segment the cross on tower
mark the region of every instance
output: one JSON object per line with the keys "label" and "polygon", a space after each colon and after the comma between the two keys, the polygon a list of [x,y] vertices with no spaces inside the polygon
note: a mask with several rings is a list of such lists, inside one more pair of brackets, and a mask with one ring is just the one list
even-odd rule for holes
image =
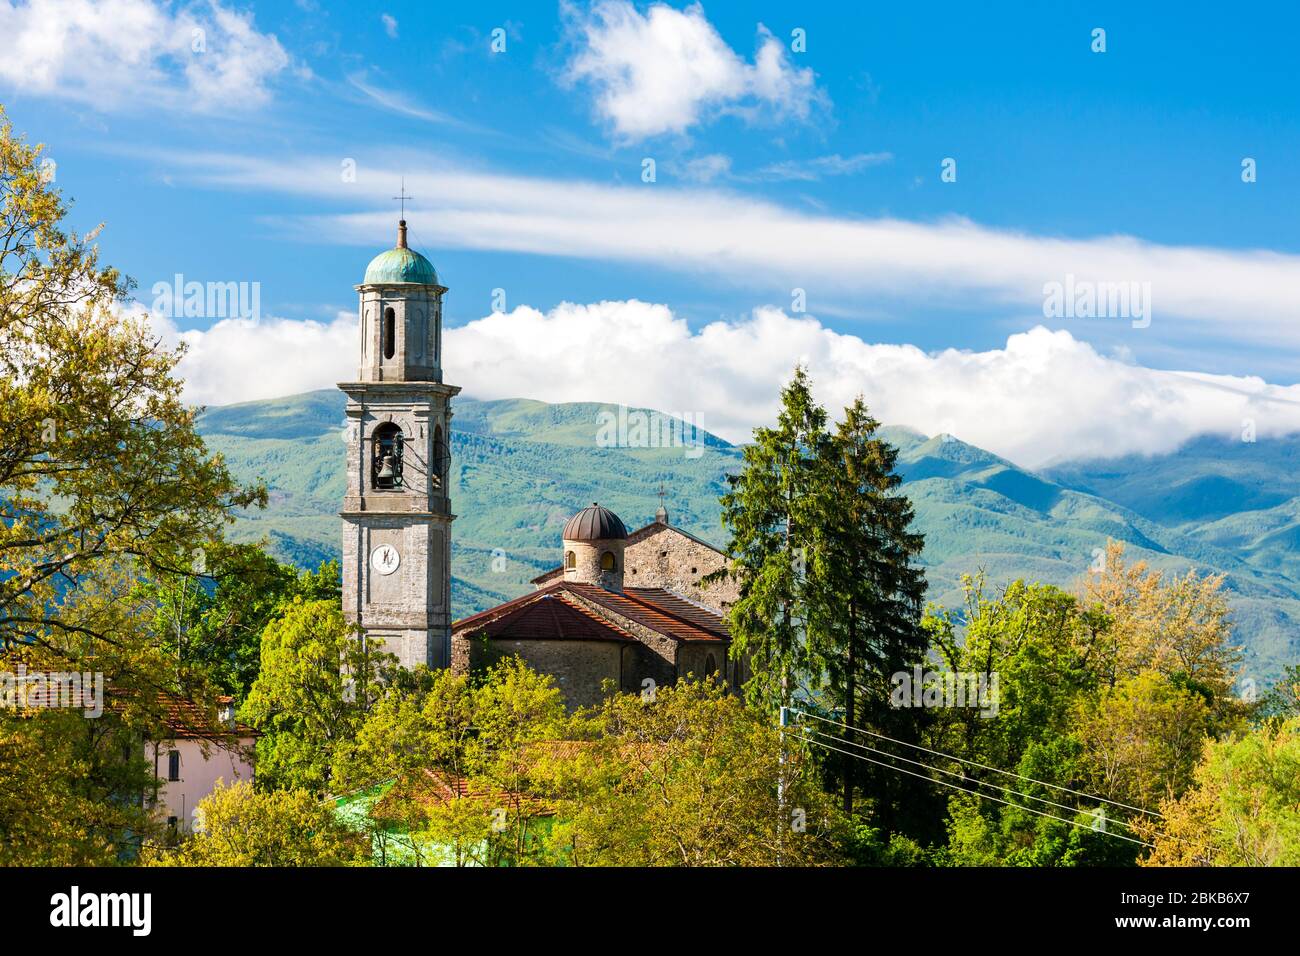
{"label": "cross on tower", "polygon": [[660,498],[661,506],[662,508],[665,503],[666,494],[666,490],[663,483],[661,482],[658,492],[658,497]]}
{"label": "cross on tower", "polygon": [[404,208],[405,200],[413,197],[405,193],[404,184],[404,177],[401,178],[401,186],[398,197],[390,197],[395,200],[400,200],[401,206],[401,218],[404,222],[405,217],[404,212]]}

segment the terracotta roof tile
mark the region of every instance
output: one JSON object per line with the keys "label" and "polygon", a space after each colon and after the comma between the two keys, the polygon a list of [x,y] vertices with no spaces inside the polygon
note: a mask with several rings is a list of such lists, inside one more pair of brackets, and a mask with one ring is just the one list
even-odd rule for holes
{"label": "terracotta roof tile", "polygon": [[722,642],[728,639],[726,634],[715,627],[707,628],[678,613],[678,609],[662,606],[653,599],[653,594],[660,589],[646,589],[640,594],[635,590],[618,593],[609,591],[596,585],[568,583],[563,586],[583,599],[599,605],[628,619],[675,640],[692,641]]}
{"label": "terracotta roof tile", "polygon": [[452,628],[456,632],[486,633],[490,637],[542,640],[551,639],[635,642],[635,637],[592,611],[566,593],[568,586],[562,583],[556,587],[532,593],[456,623]]}

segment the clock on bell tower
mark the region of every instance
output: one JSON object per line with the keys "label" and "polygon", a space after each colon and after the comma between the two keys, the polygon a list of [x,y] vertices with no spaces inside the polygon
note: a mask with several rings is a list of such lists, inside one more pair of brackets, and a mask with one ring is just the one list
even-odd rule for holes
{"label": "clock on bell tower", "polygon": [[343,528],[342,558],[344,615],[371,641],[378,640],[405,665],[448,666],[450,647],[450,532],[453,519],[447,485],[450,471],[450,401],[461,389],[442,383],[442,297],[445,292],[430,261],[408,247],[406,220],[398,224],[397,246],[373,258],[359,286],[360,366],[357,380],[338,385],[346,394],[347,484],[341,517]]}

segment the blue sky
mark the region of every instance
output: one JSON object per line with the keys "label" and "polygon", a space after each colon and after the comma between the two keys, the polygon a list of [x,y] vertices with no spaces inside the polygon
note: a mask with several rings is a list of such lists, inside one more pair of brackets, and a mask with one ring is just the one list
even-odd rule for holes
{"label": "blue sky", "polygon": [[[104,221],[103,256],[137,279],[144,304],[153,283],[181,272],[189,280],[259,282],[262,312],[289,342],[298,323],[329,325],[356,307],[353,287],[371,254],[391,244],[399,177],[406,176],[412,237],[452,289],[446,305],[452,329],[490,321],[493,289],[505,289],[508,315],[525,306],[551,318],[562,303],[641,302],[664,307],[686,349],[709,327],[752,331],[757,309],[778,309],[791,321],[815,322],[821,346],[768,356],[788,330],[757,344],[765,370],[827,355],[823,375],[841,391],[909,381],[899,365],[876,375],[891,346],[965,350],[1006,366],[1009,335],[1045,328],[1030,344],[1085,357],[1054,374],[1082,377],[1095,357],[1120,384],[1094,401],[1162,402],[1173,380],[1130,370],[1181,371],[1234,393],[1232,409],[1215,418],[1211,401],[1175,396],[1174,435],[1231,428],[1258,403],[1291,405],[1296,363],[1300,265],[1297,231],[1300,94],[1292,48],[1298,15],[1285,3],[1230,13],[1213,4],[710,4],[384,3],[168,4],[127,0],[114,24],[60,0],[12,5],[0,0],[0,35],[16,37],[18,54],[0,67],[0,97],[17,129],[47,145],[80,228]],[[1042,285],[1069,274],[1090,280],[1151,283],[1151,320],[1044,316]],[[624,396],[564,394],[506,361],[490,388],[465,367],[478,393],[620,399]],[[960,394],[931,407],[897,405],[897,414],[928,430],[967,420]],[[200,398],[211,401],[228,369],[210,339]],[[286,377],[284,388],[328,384],[329,364]],[[729,425],[735,433],[767,406],[747,394]],[[209,331],[218,317],[174,317],[176,335]],[[678,387],[656,404],[712,408],[712,403]],[[619,320],[610,310],[571,333],[588,341]],[[990,396],[1008,390],[955,359]],[[500,342],[508,326],[461,338]],[[230,398],[262,395],[231,378]],[[940,181],[944,159],[956,159],[956,182]],[[807,314],[792,309],[792,289],[805,289]],[[1241,181],[1245,157],[1256,161],[1257,182]],[[201,54],[186,48],[196,26],[205,32]],[[942,369],[921,361],[918,387]],[[1104,28],[1106,52],[1093,52],[1093,29]],[[645,159],[655,160],[655,182],[641,181]],[[32,26],[61,21],[54,40]],[[345,160],[357,163],[354,183],[339,174]],[[806,50],[791,49],[794,30],[804,30]],[[650,383],[626,399],[655,400]],[[504,51],[492,51],[493,30],[504,31]]]}

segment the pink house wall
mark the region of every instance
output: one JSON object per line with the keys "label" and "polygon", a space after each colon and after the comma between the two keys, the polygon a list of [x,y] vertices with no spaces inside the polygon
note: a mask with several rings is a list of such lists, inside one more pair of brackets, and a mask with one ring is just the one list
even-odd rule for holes
{"label": "pink house wall", "polygon": [[[193,829],[193,810],[201,800],[215,789],[219,780],[228,785],[238,780],[253,781],[254,773],[251,757],[253,737],[239,739],[237,748],[206,742],[207,754],[203,753],[204,742],[197,739],[178,739],[160,742],[154,746],[155,775],[160,780],[157,801],[157,812],[164,822],[171,817],[176,817],[178,831],[188,833]],[[180,753],[180,781],[168,781],[169,754],[172,749]]]}

